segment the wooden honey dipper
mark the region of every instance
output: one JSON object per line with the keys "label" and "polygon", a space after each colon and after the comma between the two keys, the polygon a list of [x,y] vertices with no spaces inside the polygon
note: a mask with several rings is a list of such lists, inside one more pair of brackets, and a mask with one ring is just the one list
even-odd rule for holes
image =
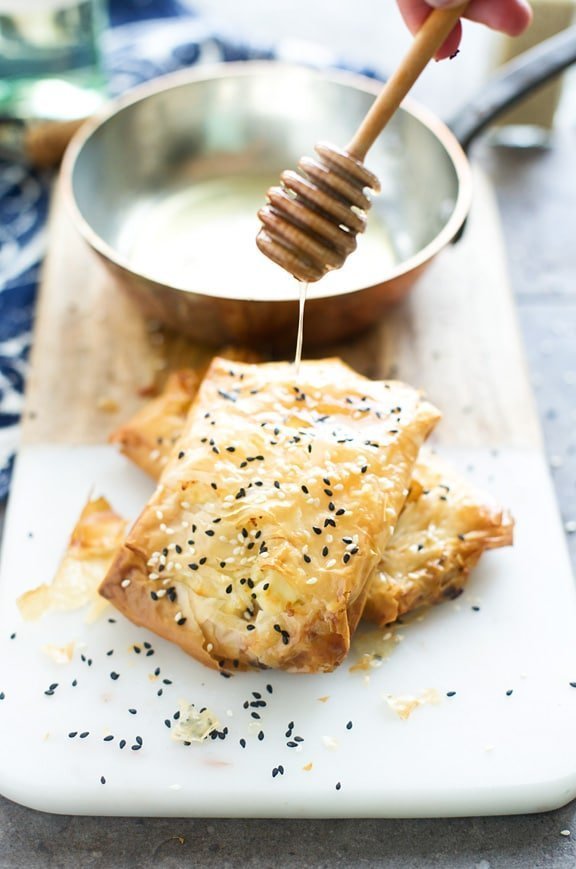
{"label": "wooden honey dipper", "polygon": [[319,143],[314,147],[319,159],[304,156],[298,163],[298,172],[286,169],[281,176],[282,186],[271,187],[267,193],[268,203],[257,212],[262,225],[255,241],[260,251],[299,280],[308,283],[317,281],[330,270],[340,268],[357,246],[356,235],[365,230],[371,201],[364,189],[380,192],[379,179],[363,165],[365,156],[428,63],[434,56],[459,20],[468,3],[456,7],[432,11],[416,35],[409,50],[371,107],[357,131],[344,150],[327,143]]}

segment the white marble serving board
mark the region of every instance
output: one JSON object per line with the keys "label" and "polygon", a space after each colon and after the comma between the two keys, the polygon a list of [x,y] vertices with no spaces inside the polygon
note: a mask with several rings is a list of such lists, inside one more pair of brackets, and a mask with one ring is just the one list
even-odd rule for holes
{"label": "white marble serving board", "polygon": [[[14,603],[21,592],[51,579],[78,514],[89,495],[105,494],[119,512],[134,518],[151,490],[150,481],[107,446],[25,446],[18,460],[7,521],[0,584],[0,791],[7,797],[37,809],[62,813],[142,816],[409,817],[534,812],[555,808],[576,796],[576,686],[576,609],[576,594],[554,496],[543,457],[537,450],[452,450],[449,457],[509,506],[517,519],[515,548],[488,553],[463,596],[396,630],[403,638],[377,669],[351,672],[357,652],[333,675],[302,676],[271,672],[238,674],[229,679],[208,670],[166,642],[134,626],[110,608],[98,622],[86,625],[83,612],[49,616],[38,622],[23,622]],[[180,700],[211,708],[228,731],[226,738],[186,746],[174,741],[164,721],[172,720]],[[440,700],[417,708],[407,720],[401,720],[388,704],[386,695],[422,695],[433,688]],[[76,642],[72,662],[57,665],[41,648],[46,644],[63,645]],[[288,723],[295,722],[291,735],[304,738],[297,748],[286,746]],[[242,706],[258,691],[267,704],[263,709]],[[285,774],[271,775],[280,764]]]}

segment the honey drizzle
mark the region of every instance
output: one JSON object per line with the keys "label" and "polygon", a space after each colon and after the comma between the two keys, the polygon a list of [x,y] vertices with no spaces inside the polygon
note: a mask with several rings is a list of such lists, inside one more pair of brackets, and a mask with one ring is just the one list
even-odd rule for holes
{"label": "honey drizzle", "polygon": [[307,292],[309,284],[303,281],[299,283],[299,311],[298,328],[296,348],[294,362],[296,378],[298,377],[300,372],[300,365],[302,357],[304,314]]}

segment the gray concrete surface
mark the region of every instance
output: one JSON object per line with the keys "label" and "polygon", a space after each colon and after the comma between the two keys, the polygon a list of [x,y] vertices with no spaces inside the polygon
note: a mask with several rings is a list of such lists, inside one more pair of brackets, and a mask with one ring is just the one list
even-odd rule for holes
{"label": "gray concrete surface", "polygon": [[[0,798],[0,869],[122,869],[126,867],[300,867],[389,867],[395,869],[426,867],[485,869],[561,869],[576,866],[576,802],[556,812],[532,816],[442,820],[281,821],[277,820],[130,819],[51,816],[29,810]],[[566,522],[576,520],[576,171],[576,127],[567,125],[549,151],[511,151],[482,145],[475,153],[496,184],[510,259],[510,271],[525,339],[526,349],[562,514]],[[259,0],[201,0],[200,5],[208,11],[224,8],[231,27],[246,34],[251,17],[264,8]],[[376,27],[363,29],[367,42],[355,54],[377,60],[380,39],[386,38],[385,0],[363,0],[354,6],[366,16],[377,7]],[[289,36],[318,38],[308,16],[301,17],[305,32],[291,25]],[[314,9],[314,2],[291,0],[292,9]],[[567,536],[573,561],[576,566],[576,533]],[[436,109],[454,102],[454,91],[449,101],[437,95]],[[349,43],[336,27],[332,41],[339,36],[342,47]],[[270,24],[263,35],[274,40],[277,35]],[[474,76],[459,76],[460,98],[462,81],[474,82]],[[565,828],[573,831],[572,838],[559,835]]]}

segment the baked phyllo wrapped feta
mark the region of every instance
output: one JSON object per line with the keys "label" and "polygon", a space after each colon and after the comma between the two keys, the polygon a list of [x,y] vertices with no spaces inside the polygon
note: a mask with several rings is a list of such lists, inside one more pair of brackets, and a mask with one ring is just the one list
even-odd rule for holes
{"label": "baked phyllo wrapped feta", "polygon": [[463,588],[472,569],[476,565],[484,551],[512,544],[514,523],[510,515],[495,504],[491,498],[466,481],[452,468],[437,456],[423,448],[414,469],[410,489],[395,530],[376,573],[370,584],[363,619],[384,625],[419,607],[434,604],[457,597]]}
{"label": "baked phyllo wrapped feta", "polygon": [[[185,421],[192,401],[198,389],[209,363],[197,368],[183,368],[170,373],[160,393],[148,402],[129,420],[112,433],[109,439],[111,443],[116,443],[127,457],[151,476],[157,479],[165,466],[172,451],[183,430]],[[221,355],[227,359],[238,361],[252,362],[261,361],[255,352],[232,346],[224,349]]]}
{"label": "baked phyllo wrapped feta", "polygon": [[227,669],[276,667],[296,672],[330,671],[344,659],[366,600],[368,584],[383,555],[404,502],[420,446],[440,416],[414,389],[401,383],[365,380],[336,359],[302,363],[297,380],[291,363],[246,364],[215,358],[192,404],[177,450],[171,455],[154,494],[128,536],[99,591],[129,618],[174,642],[205,664]]}

